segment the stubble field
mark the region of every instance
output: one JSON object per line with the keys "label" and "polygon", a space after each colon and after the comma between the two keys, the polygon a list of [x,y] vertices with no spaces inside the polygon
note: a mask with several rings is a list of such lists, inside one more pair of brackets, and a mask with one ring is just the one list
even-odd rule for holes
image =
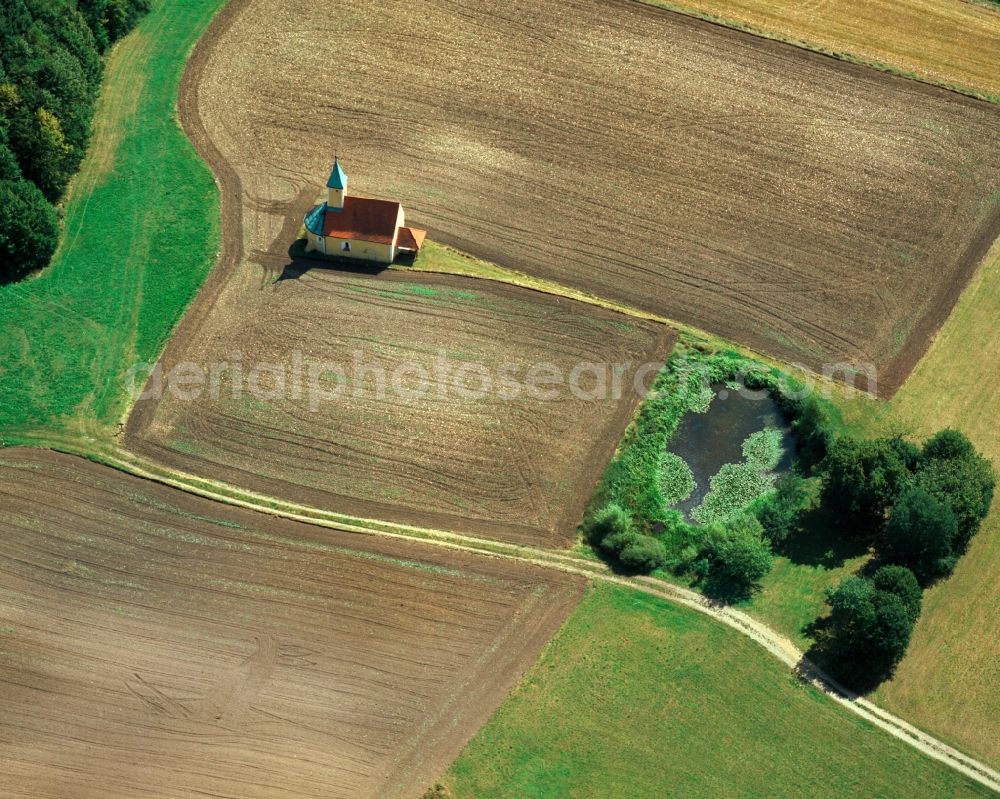
{"label": "stubble field", "polygon": [[235,0],[196,56],[199,79],[192,110],[212,142],[215,171],[238,178],[252,248],[268,249],[256,233],[304,210],[323,182],[335,149],[344,157],[353,191],[402,199],[412,219],[438,239],[499,263],[713,331],[781,358],[817,367],[826,362],[876,363],[881,394],[889,394],[900,384],[951,307],[1000,224],[1000,112],[989,104],[644,5],[613,0],[496,4],[381,0],[358,8],[330,2]]}
{"label": "stubble field", "polygon": [[[352,515],[474,533],[525,543],[565,546],[573,542],[585,503],[640,399],[643,364],[663,362],[673,334],[664,327],[561,298],[483,281],[432,275],[415,280],[395,272],[374,276],[314,268],[258,290],[241,292],[232,306],[224,300],[211,307],[197,332],[174,340],[176,351],[208,372],[214,364],[231,364],[242,355],[245,380],[228,369],[214,395],[207,385],[194,399],[173,389],[138,404],[130,422],[129,446],[164,464],[262,493]],[[254,380],[249,373],[258,364],[278,367]],[[616,389],[615,364],[623,366]]]}
{"label": "stubble field", "polygon": [[442,772],[505,696],[575,604],[583,587],[577,580],[436,548],[318,529],[221,506],[67,456],[35,451],[7,450],[0,463],[0,794],[31,799],[217,797],[413,797]]}
{"label": "stubble field", "polygon": [[1000,98],[1000,12],[986,0],[841,0],[804,3],[799,0],[684,0],[678,4],[670,0],[646,0],[652,4],[670,7],[681,6],[694,12],[712,15],[788,40],[878,63],[940,84],[957,86],[982,94]]}

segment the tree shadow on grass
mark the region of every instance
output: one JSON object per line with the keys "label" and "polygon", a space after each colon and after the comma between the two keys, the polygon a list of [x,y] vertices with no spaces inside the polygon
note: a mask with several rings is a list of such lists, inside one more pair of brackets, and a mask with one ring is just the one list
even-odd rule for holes
{"label": "tree shadow on grass", "polygon": [[852,698],[869,694],[891,677],[895,668],[893,664],[876,662],[862,655],[845,656],[836,650],[836,642],[831,639],[830,622],[828,618],[820,618],[805,627],[803,631],[815,641],[803,657],[797,670],[806,678],[811,673],[844,695]]}
{"label": "tree shadow on grass", "polygon": [[723,605],[734,605],[746,602],[751,599],[758,587],[757,585],[748,585],[744,582],[738,582],[722,576],[710,574],[695,584],[704,595],[715,603]]}
{"label": "tree shadow on grass", "polygon": [[802,511],[795,530],[778,550],[778,554],[783,555],[796,564],[832,568],[840,567],[847,561],[866,554],[869,550],[869,545],[858,536],[854,536],[819,506]]}

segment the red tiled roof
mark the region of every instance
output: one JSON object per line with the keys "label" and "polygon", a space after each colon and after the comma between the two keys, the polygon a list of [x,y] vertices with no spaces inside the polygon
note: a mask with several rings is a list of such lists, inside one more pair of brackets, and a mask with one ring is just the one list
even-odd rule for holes
{"label": "red tiled roof", "polygon": [[397,247],[402,249],[415,250],[419,250],[426,236],[426,231],[420,229],[408,227],[401,227],[399,231],[399,236],[397,242]]}
{"label": "red tiled roof", "polygon": [[344,208],[339,211],[330,208],[326,210],[322,235],[340,238],[362,240],[380,243],[391,243],[395,234],[400,206],[399,202],[347,196],[344,201]]}

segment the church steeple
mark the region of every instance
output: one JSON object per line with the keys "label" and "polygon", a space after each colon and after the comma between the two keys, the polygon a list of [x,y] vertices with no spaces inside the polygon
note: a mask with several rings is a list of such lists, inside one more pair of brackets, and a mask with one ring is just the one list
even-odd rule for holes
{"label": "church steeple", "polygon": [[326,185],[328,189],[328,199],[327,203],[330,208],[334,210],[342,210],[344,206],[344,201],[348,179],[346,174],[341,167],[339,163],[339,158],[335,157],[335,161],[329,178]]}

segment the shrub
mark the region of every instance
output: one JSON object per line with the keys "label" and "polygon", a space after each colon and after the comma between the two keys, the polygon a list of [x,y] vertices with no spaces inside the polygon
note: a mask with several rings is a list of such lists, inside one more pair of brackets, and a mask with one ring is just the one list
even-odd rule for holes
{"label": "shrub", "polygon": [[666,549],[663,543],[653,537],[644,535],[636,535],[633,540],[627,542],[617,553],[618,560],[626,569],[647,573],[661,567],[666,563],[667,555]]}
{"label": "shrub", "polygon": [[631,521],[628,513],[618,503],[610,503],[594,514],[585,522],[584,529],[588,540],[595,546],[602,546],[605,539],[612,535],[623,535],[632,531]]}
{"label": "shrub", "polygon": [[621,551],[639,538],[640,534],[631,529],[622,530],[614,532],[604,537],[600,544],[600,549],[609,554],[617,557]]}
{"label": "shrub", "polygon": [[921,488],[915,486],[902,495],[896,504],[886,527],[884,544],[880,549],[882,556],[890,562],[908,567],[924,586],[936,579],[951,572],[958,558],[954,550],[958,528],[955,516],[949,507]]}
{"label": "shrub", "polygon": [[690,467],[682,458],[674,453],[665,452],[660,467],[660,484],[663,494],[664,502],[669,505],[674,505],[688,499],[697,487]]}
{"label": "shrub", "polygon": [[630,571],[649,572],[664,566],[667,560],[667,552],[663,543],[651,536],[641,534],[634,529],[627,511],[616,503],[610,503],[585,520],[584,529],[587,539],[603,553],[611,559]]}
{"label": "shrub", "polygon": [[760,523],[751,514],[742,514],[730,520],[729,524],[709,531],[703,554],[709,565],[705,588],[707,594],[728,599],[737,599],[747,597],[756,585],[771,569],[773,560],[770,546],[764,537]]}
{"label": "shrub", "polygon": [[634,529],[627,511],[616,503],[610,503],[585,520],[584,530],[588,540],[602,552],[630,571],[649,572],[662,567],[667,561],[667,552],[663,543],[651,536],[641,534]]}

